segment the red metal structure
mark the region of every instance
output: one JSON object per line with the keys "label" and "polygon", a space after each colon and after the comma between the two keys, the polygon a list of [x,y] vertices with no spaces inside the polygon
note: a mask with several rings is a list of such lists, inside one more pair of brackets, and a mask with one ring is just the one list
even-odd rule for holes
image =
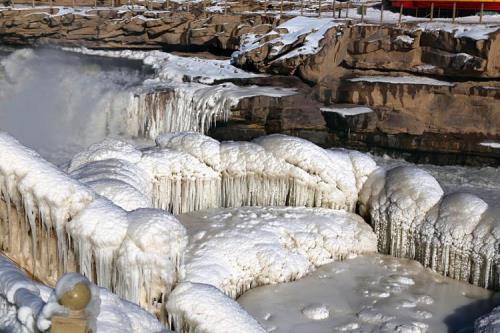
{"label": "red metal structure", "polygon": [[441,0],[437,1],[427,0],[391,0],[393,6],[399,8],[402,6],[404,9],[408,9],[431,8],[432,4],[434,8],[447,9],[453,9],[455,3],[455,5],[457,10],[473,10],[496,11],[500,11],[500,0]]}

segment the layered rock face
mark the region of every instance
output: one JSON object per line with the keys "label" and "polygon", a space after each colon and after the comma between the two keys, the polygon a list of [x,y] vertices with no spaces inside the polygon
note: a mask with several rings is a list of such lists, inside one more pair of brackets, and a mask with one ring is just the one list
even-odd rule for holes
{"label": "layered rock face", "polygon": [[193,8],[191,12],[151,11],[129,11],[109,9],[104,10],[90,9],[78,12],[64,11],[59,8],[42,8],[29,10],[0,10],[0,41],[6,44],[17,45],[52,44],[68,46],[84,46],[92,48],[121,48],[160,49],[164,48],[193,50],[197,49],[212,50],[220,52],[231,52],[237,49],[240,35],[248,32],[254,27],[260,30],[269,31],[275,19],[258,15],[254,16],[226,16],[218,14],[208,15],[201,14],[201,9]]}
{"label": "layered rock face", "polygon": [[[499,139],[500,101],[499,64],[500,29],[496,26],[463,26],[459,28],[445,23],[438,24],[417,24],[400,27],[362,24],[352,25],[329,20],[294,18],[270,32],[261,36],[246,35],[242,40],[241,50],[233,56],[234,62],[240,66],[258,71],[297,76],[312,84],[315,91],[315,98],[328,106],[323,110],[329,134],[324,144],[338,144],[364,149],[377,147],[415,153],[420,156],[413,160],[443,163],[498,163],[498,151],[480,143]],[[351,107],[360,105],[368,107],[370,112],[358,112]],[[300,29],[305,26],[311,29]]]}

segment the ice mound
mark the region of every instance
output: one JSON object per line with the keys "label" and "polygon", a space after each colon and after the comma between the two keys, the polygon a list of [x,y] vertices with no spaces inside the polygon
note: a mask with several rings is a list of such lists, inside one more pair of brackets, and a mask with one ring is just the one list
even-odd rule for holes
{"label": "ice mound", "polygon": [[170,327],[180,333],[227,333],[231,332],[262,333],[266,332],[258,323],[258,322],[239,306],[237,302],[229,298],[216,288],[210,285],[198,283],[183,282],[177,285],[171,294],[166,305]]}
{"label": "ice mound", "polygon": [[196,132],[181,132],[162,135],[156,139],[157,146],[142,150],[134,149],[127,144],[111,141],[100,143],[77,155],[70,165],[69,170],[72,175],[123,208],[129,210],[137,208],[142,204],[146,207],[152,206],[168,210],[176,214],[210,208],[256,205],[324,207],[351,211],[355,210],[359,189],[376,165],[371,158],[362,153],[345,150],[325,150],[303,139],[276,134],[259,138],[251,142],[220,142]]}
{"label": "ice mound", "polygon": [[90,286],[93,297],[92,301],[87,308],[87,312],[90,317],[94,316],[94,325],[97,329],[96,333],[132,332],[137,333],[166,333],[162,326],[154,316],[148,313],[136,305],[123,300],[105,289],[89,284],[87,280],[76,274],[68,274],[63,277],[54,290],[32,281],[18,268],[11,261],[0,255],[0,331],[16,333],[33,333],[47,330],[50,326],[50,318],[56,313],[64,313],[65,309],[57,303],[57,296],[72,288],[77,283],[82,282]]}
{"label": "ice mound", "polygon": [[[78,182],[70,178],[57,168],[44,160],[35,152],[23,146],[16,140],[4,132],[0,132],[0,189],[1,195],[0,208],[2,215],[1,226],[5,233],[2,237],[1,247],[4,251],[8,251],[26,257],[31,267],[31,271],[35,274],[41,269],[46,269],[49,259],[48,249],[49,245],[48,234],[54,232],[57,236],[57,252],[60,256],[60,265],[54,268],[60,273],[66,268],[67,260],[66,235],[65,224],[93,201],[95,196],[93,192]],[[28,228],[31,232],[30,249],[29,254],[22,250],[27,248],[24,242],[28,236]],[[39,258],[42,267],[37,267],[35,258]]]}
{"label": "ice mound", "polygon": [[251,288],[261,285],[287,282],[299,279],[323,264],[336,260],[341,260],[351,255],[376,252],[376,238],[370,227],[357,215],[351,213],[320,208],[278,207],[247,207],[227,209],[210,212],[181,215],[180,219],[187,228],[190,239],[185,258],[185,264],[182,271],[182,280],[197,283],[204,283],[213,285],[230,297],[235,298]]}
{"label": "ice mound", "polygon": [[[5,133],[0,133],[0,226],[5,232],[0,239],[0,249],[35,276],[48,284],[53,284],[64,272],[77,270],[100,285],[118,292],[122,296],[140,304],[152,311],[157,310],[161,295],[170,290],[176,279],[186,243],[185,230],[173,216],[163,211],[151,209],[138,209],[127,211],[106,198],[95,193],[88,187],[67,175]],[[69,167],[81,180],[124,205],[131,188],[142,195],[148,192],[150,184],[143,179],[143,169],[139,172],[131,166],[133,162],[142,157],[142,152],[120,142],[107,140],[76,156]],[[131,186],[123,192],[124,187],[116,187],[116,181]],[[166,243],[160,248],[150,240]],[[93,186],[97,183],[107,185],[100,188]],[[134,272],[143,272],[141,276],[134,275]],[[143,205],[135,203],[132,208]],[[115,187],[108,187],[111,182]]]}
{"label": "ice mound", "polygon": [[488,288],[498,288],[500,281],[498,263],[500,256],[498,249],[500,242],[500,226],[497,213],[485,201],[473,194],[458,192],[444,195],[439,183],[427,172],[412,166],[400,166],[388,170],[378,169],[367,180],[360,194],[360,212],[370,219],[378,238],[378,247],[381,252],[417,260],[426,266],[446,276]]}
{"label": "ice mound", "polygon": [[125,239],[121,245],[117,255],[115,274],[117,289],[117,293],[130,300],[140,300],[141,305],[153,301],[152,308],[162,308],[168,294],[177,280],[177,275],[182,263],[182,259],[187,243],[186,231],[176,218],[161,211],[150,209],[140,209],[132,212],[128,216],[129,224]]}

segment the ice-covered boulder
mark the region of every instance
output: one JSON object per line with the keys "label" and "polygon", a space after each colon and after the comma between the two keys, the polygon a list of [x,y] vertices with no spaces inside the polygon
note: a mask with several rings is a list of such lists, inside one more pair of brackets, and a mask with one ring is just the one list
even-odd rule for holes
{"label": "ice-covered boulder", "polygon": [[170,327],[177,332],[184,333],[227,333],[234,332],[257,333],[264,333],[265,331],[257,321],[244,310],[241,307],[237,302],[229,298],[216,288],[210,285],[198,283],[183,282],[177,285],[171,294],[166,305]]}
{"label": "ice-covered boulder", "polygon": [[459,192],[444,195],[443,191],[436,179],[426,172],[413,166],[401,166],[386,170],[382,168],[375,170],[366,181],[360,194],[360,213],[369,219],[378,237],[378,248],[381,252],[417,260],[424,265],[446,276],[488,288],[498,288],[500,284],[499,267],[500,253],[498,249],[500,242],[500,227],[498,213],[496,209],[474,194]]}
{"label": "ice-covered boulder", "polygon": [[416,167],[406,166],[400,166],[386,171],[382,170],[373,173],[366,182],[361,194],[361,211],[369,217],[378,237],[378,245],[379,251],[401,257],[415,257],[414,234],[423,222],[428,211],[439,202],[444,192],[437,180],[425,171]]}
{"label": "ice-covered boulder", "polygon": [[[53,285],[62,274],[69,271],[78,271],[100,285],[118,292],[123,296],[146,307],[152,311],[158,311],[157,301],[168,291],[176,280],[180,260],[186,244],[184,228],[173,216],[164,211],[152,209],[134,209],[143,206],[150,206],[151,199],[146,200],[150,192],[151,182],[144,175],[144,170],[135,165],[142,157],[142,152],[127,144],[116,140],[107,140],[77,155],[70,165],[74,179],[41,158],[38,154],[22,145],[6,133],[0,133],[0,228],[5,231],[0,237],[0,250],[9,255],[20,265],[42,281]],[[124,272],[123,267],[133,267],[136,272],[150,272],[149,280],[145,281]],[[149,241],[160,240],[167,243],[160,248]]]}

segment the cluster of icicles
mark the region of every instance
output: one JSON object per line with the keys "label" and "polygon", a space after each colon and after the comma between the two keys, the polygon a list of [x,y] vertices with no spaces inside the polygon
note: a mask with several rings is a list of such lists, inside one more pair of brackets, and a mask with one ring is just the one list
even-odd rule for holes
{"label": "cluster of icicles", "polygon": [[[182,258],[187,246],[186,230],[174,217],[163,210],[149,208],[158,207],[178,213],[215,207],[257,205],[267,206],[280,205],[315,206],[353,211],[358,203],[362,214],[370,219],[377,235],[379,251],[417,260],[444,275],[490,288],[497,288],[499,284],[498,270],[500,229],[497,216],[486,203],[474,195],[462,193],[444,195],[437,181],[424,171],[414,167],[397,167],[389,170],[379,169],[367,155],[345,150],[326,150],[304,140],[282,135],[273,135],[256,139],[252,142],[218,142],[195,132],[163,135],[157,139],[157,146],[140,150],[127,143],[108,139],[75,156],[68,168],[72,179],[6,134],[0,133],[0,226],[2,233],[0,248],[29,270],[46,281],[53,281],[65,271],[78,270],[102,286],[161,315],[163,309],[167,308],[169,324],[181,332],[215,332],[213,317],[217,315],[217,324],[241,325],[245,332],[263,332],[262,328],[231,299],[224,294],[228,290],[239,290],[239,282],[224,291],[203,283],[177,282],[184,266]],[[193,311],[191,299],[196,299],[204,311]]]}
{"label": "cluster of icicles", "polygon": [[496,289],[500,288],[500,224],[498,211],[474,194],[460,192],[445,194],[439,183],[428,173],[415,167],[401,166],[389,170],[377,169],[367,180],[359,196],[360,213],[370,221],[378,238],[378,250],[383,253],[415,260],[443,275],[487,288]]}
{"label": "cluster of icicles", "polygon": [[[184,227],[171,215],[164,211],[144,208],[126,211],[109,200],[99,195],[83,184],[73,179],[7,134],[0,132],[0,189],[1,193],[0,208],[0,249],[39,279],[53,285],[64,272],[79,271],[101,286],[111,289],[126,298],[154,310],[154,302],[162,302],[156,297],[165,293],[174,284],[187,240]],[[152,249],[147,247],[151,242],[165,245]]]}
{"label": "cluster of icicles", "polygon": [[185,87],[181,86],[172,87],[161,87],[161,89],[141,92],[134,95],[127,108],[127,134],[154,139],[161,133],[181,131],[196,131],[204,133],[218,121],[227,122],[232,108],[237,105],[239,98],[232,96],[231,91],[224,85],[209,86],[201,85]]}
{"label": "cluster of icicles", "polygon": [[356,206],[358,192],[363,182],[376,166],[372,159],[359,152],[334,149],[325,150],[303,139],[278,134],[261,137],[251,142],[219,142],[207,136],[192,131],[158,136],[156,147],[140,150],[125,142],[109,139],[94,145],[74,157],[70,164],[68,171],[74,178],[90,186],[98,193],[108,198],[125,209],[129,210],[140,207],[154,207],[164,209],[176,214],[218,207],[263,206],[298,206],[331,208],[353,211]]}

